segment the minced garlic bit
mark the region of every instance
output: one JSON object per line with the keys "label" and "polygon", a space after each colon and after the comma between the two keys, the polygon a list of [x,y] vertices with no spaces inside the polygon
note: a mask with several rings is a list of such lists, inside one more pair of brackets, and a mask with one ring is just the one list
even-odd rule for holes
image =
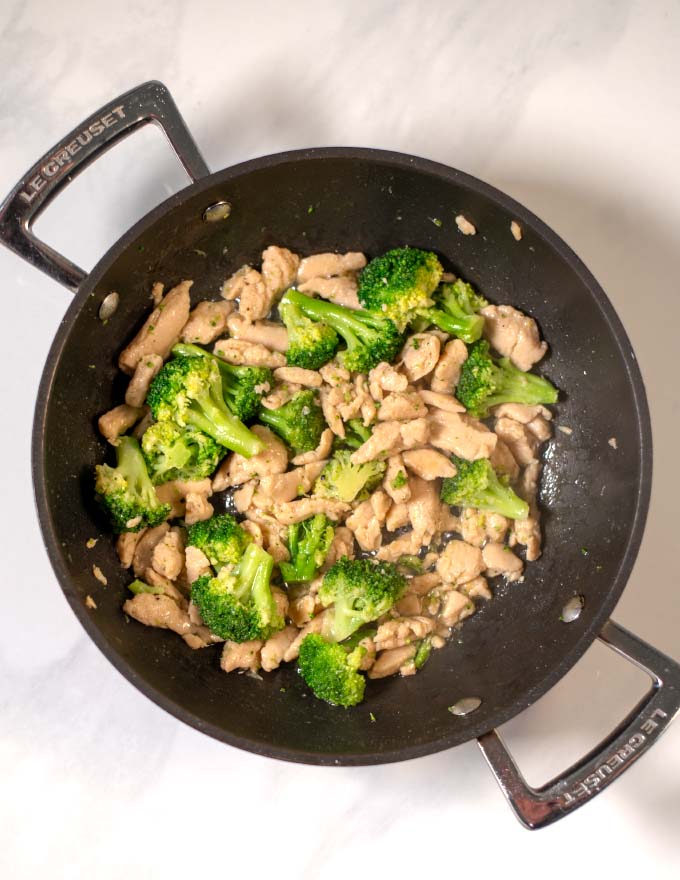
{"label": "minced garlic bit", "polygon": [[86,548],[88,549],[92,549],[96,546],[98,539],[99,538],[91,538],[87,540],[86,544]]}
{"label": "minced garlic bit", "polygon": [[512,234],[516,241],[520,241],[522,238],[522,230],[520,226],[517,221],[513,220],[510,225],[510,229]]}
{"label": "minced garlic bit", "polygon": [[458,228],[464,235],[475,235],[477,231],[475,227],[464,215],[460,214],[455,217],[455,221]]}
{"label": "minced garlic bit", "polygon": [[557,425],[558,430],[567,435],[572,435],[573,431],[573,429],[567,426],[561,425]]}
{"label": "minced garlic bit", "polygon": [[92,565],[92,572],[95,578],[99,581],[105,586],[108,584],[108,580],[101,570],[97,565]]}
{"label": "minced garlic bit", "polygon": [[88,594],[85,599],[85,603],[86,607],[92,610],[96,610],[97,609],[97,605],[94,599]]}
{"label": "minced garlic bit", "polygon": [[618,447],[617,440],[615,437],[611,437],[610,439],[609,437],[608,443],[613,449],[617,449]]}

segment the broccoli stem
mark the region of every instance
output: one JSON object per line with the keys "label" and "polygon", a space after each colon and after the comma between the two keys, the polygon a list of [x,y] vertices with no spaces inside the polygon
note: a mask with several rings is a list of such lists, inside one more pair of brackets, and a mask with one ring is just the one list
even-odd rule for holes
{"label": "broccoli stem", "polygon": [[475,506],[479,509],[485,509],[496,512],[512,520],[524,519],[529,515],[529,508],[527,503],[514,493],[512,489],[502,484],[495,474],[489,478],[489,484],[477,500]]}
{"label": "broccoli stem", "polygon": [[249,591],[263,621],[269,625],[276,615],[276,605],[271,593],[270,582],[273,570],[273,559],[269,554],[256,544],[250,544],[246,549],[240,562],[237,586],[234,592],[238,599],[243,599]]}
{"label": "broccoli stem", "polygon": [[438,309],[428,309],[420,313],[441,329],[469,344],[475,342],[481,337],[485,319],[479,315],[464,315],[456,316],[448,314]]}
{"label": "broccoli stem", "polygon": [[497,363],[496,383],[498,390],[486,399],[485,404],[487,408],[503,403],[521,403],[526,405],[553,404],[557,402],[558,396],[558,391],[551,383],[541,376],[520,370],[507,358],[501,358]]}
{"label": "broccoli stem", "polygon": [[[363,326],[362,322],[356,319],[353,311],[323,300],[313,299],[295,290],[289,290],[287,294],[289,301],[296,305],[306,316],[313,320],[322,321],[330,326],[343,337],[350,348],[360,344]],[[355,310],[364,317],[372,317],[366,312],[362,310]]]}
{"label": "broccoli stem", "polygon": [[186,416],[187,421],[195,427],[214,438],[220,444],[248,458],[261,452],[265,447],[264,443],[237,418],[227,411],[225,407],[215,403],[206,396],[200,399],[200,409],[194,404],[188,410]]}

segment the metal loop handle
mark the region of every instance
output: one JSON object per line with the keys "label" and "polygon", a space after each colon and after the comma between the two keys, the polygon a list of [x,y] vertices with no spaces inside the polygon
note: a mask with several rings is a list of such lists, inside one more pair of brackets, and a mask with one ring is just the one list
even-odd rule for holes
{"label": "metal loop handle", "polygon": [[652,679],[652,688],[632,711],[604,741],[562,774],[539,788],[532,788],[524,779],[498,732],[494,730],[480,737],[478,743],[505,796],[518,819],[527,829],[538,829],[554,822],[588,801],[613,782],[651,747],[670,724],[680,709],[680,664],[655,649],[610,619],[605,625],[599,637],[604,643],[647,673]]}
{"label": "metal loop handle", "polygon": [[30,230],[39,215],[59,192],[92,162],[118,141],[146,123],[155,123],[162,128],[176,154],[192,180],[207,176],[210,172],[173,99],[166,87],[160,82],[150,81],[128,91],[100,109],[71,132],[41,158],[18,183],[0,207],[0,241],[32,265],[75,292],[87,274],[81,268],[41,241]]}

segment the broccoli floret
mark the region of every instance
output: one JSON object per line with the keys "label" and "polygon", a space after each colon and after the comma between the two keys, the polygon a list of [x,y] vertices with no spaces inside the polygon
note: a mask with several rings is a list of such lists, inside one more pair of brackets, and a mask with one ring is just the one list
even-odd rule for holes
{"label": "broccoli floret", "polygon": [[204,357],[214,360],[220,370],[222,381],[222,394],[227,405],[234,415],[243,421],[248,421],[254,418],[257,413],[262,397],[271,390],[274,381],[272,371],[264,367],[232,365],[197,345],[186,343],[179,343],[173,347],[172,351],[175,356]]}
{"label": "broccoli floret", "polygon": [[457,471],[456,476],[443,479],[440,497],[445,503],[461,507],[468,507],[495,512],[512,519],[525,519],[529,513],[528,504],[516,495],[506,482],[497,475],[488,459],[468,461],[452,455],[452,459]]}
{"label": "broccoli floret", "polygon": [[288,348],[286,352],[286,357],[288,365],[314,370],[318,369],[332,359],[339,345],[339,339],[337,333],[328,324],[313,321],[306,317],[298,307],[284,297],[279,306],[279,314],[288,331]]}
{"label": "broccoli floret", "polygon": [[388,611],[401,596],[406,586],[406,581],[393,564],[366,559],[351,560],[345,556],[334,564],[326,574],[318,593],[319,600],[326,607],[333,605],[333,612],[327,616],[328,623],[324,628],[324,636],[333,641],[341,642],[363,625],[376,619]]}
{"label": "broccoli floret", "polygon": [[366,651],[364,647],[357,647],[347,651],[343,646],[329,642],[318,634],[308,634],[300,645],[298,661],[298,670],[304,680],[318,698],[331,704],[347,708],[359,704],[363,699],[366,685],[365,678],[358,671]]}
{"label": "broccoli floret", "polygon": [[156,421],[174,421],[181,427],[192,426],[207,434],[223,446],[249,458],[264,449],[264,443],[244,425],[228,408],[223,397],[221,372],[213,357],[177,356],[165,364],[151,384],[146,400]]}
{"label": "broccoli floret", "polygon": [[297,306],[309,319],[330,325],[345,342],[347,347],[338,353],[338,358],[348,370],[366,373],[382,361],[392,362],[403,345],[403,336],[392,321],[383,314],[374,313],[361,309],[350,309],[325,301],[309,297],[292,288],[286,295],[285,299]]}
{"label": "broccoli floret", "polygon": [[386,469],[386,461],[372,461],[361,464],[352,464],[350,450],[338,450],[328,462],[315,482],[313,489],[313,494],[323,497],[335,499],[348,503],[358,498],[363,499],[380,483]]}
{"label": "broccoli floret", "polygon": [[491,407],[504,403],[519,403],[528,405],[553,404],[558,400],[558,391],[552,384],[542,377],[522,371],[515,367],[508,358],[502,358],[496,361],[489,355],[489,343],[480,339],[468,348],[468,356],[462,366],[456,392],[457,398],[473,416],[484,419]]}
{"label": "broccoli floret", "polygon": [[350,419],[345,424],[345,437],[341,438],[336,435],[333,442],[336,442],[335,448],[339,448],[348,447],[352,449],[357,449],[370,438],[372,433],[371,428],[364,425],[361,419]]}
{"label": "broccoli floret", "polygon": [[455,283],[442,285],[435,297],[435,307],[421,312],[422,316],[426,317],[434,324],[446,332],[461,339],[467,343],[473,343],[481,337],[484,324],[484,317],[476,313],[488,304],[487,300],[475,292],[471,285],[459,279]]}
{"label": "broccoli floret", "polygon": [[415,248],[404,247],[391,250],[369,262],[360,275],[358,291],[358,299],[366,309],[391,319],[399,329],[403,330],[419,310],[432,305],[432,296],[441,279],[443,268],[436,254]]}
{"label": "broccoli floret", "polygon": [[391,483],[391,487],[396,490],[400,489],[407,485],[408,479],[404,470],[403,469],[398,471],[398,472],[392,480]]}
{"label": "broccoli floret", "polygon": [[226,640],[241,642],[257,639],[265,640],[284,626],[284,620],[279,612],[270,587],[270,580],[273,569],[273,558],[259,546],[250,543],[237,565],[224,565],[215,577],[207,574],[199,578],[192,584],[191,597],[206,624],[214,634]]}
{"label": "broccoli floret", "polygon": [[281,561],[278,566],[285,583],[295,583],[312,580],[325,560],[334,536],[335,529],[329,520],[322,514],[318,514],[302,522],[288,525],[288,547],[290,554],[290,562]]}
{"label": "broccoli floret", "polygon": [[181,428],[173,421],[154,422],[144,433],[140,442],[151,480],[155,485],[174,480],[196,480],[204,478],[213,473],[222,457],[226,454],[226,450],[208,435],[191,427]]}
{"label": "broccoli floret", "polygon": [[250,535],[240,526],[238,522],[231,514],[225,513],[212,516],[207,520],[196,522],[187,529],[187,545],[195,547],[203,552],[211,564],[218,569],[227,564],[235,565],[240,559],[251,541]]}
{"label": "broccoli floret", "polygon": [[170,513],[170,506],[159,501],[152,483],[138,441],[132,437],[124,436],[119,439],[116,451],[117,464],[115,468],[105,464],[96,466],[95,492],[100,503],[109,516],[114,532],[138,531],[144,528],[157,525],[167,519]]}
{"label": "broccoli floret", "polygon": [[327,427],[318,399],[317,392],[309,389],[300,391],[296,394],[286,403],[274,411],[261,406],[258,413],[259,420],[279,435],[297,454],[313,450],[318,446],[323,432]]}

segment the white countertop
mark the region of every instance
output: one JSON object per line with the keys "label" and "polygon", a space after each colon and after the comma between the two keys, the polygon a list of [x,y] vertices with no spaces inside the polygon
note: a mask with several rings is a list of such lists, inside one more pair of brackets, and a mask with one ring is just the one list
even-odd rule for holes
{"label": "white countertop", "polygon": [[[655,473],[651,510],[640,557],[614,618],[666,652],[680,658],[680,587],[677,574],[677,444],[680,404],[671,358],[677,353],[680,204],[679,5],[671,2],[444,2],[208,2],[101,2],[6,0],[1,4],[0,195],[6,193],[39,155],[99,106],[140,81],[156,77],[168,85],[212,168],[287,148],[334,144],[377,146],[427,156],[480,176],[523,202],[563,235],[603,284],[631,336],[647,385],[654,427]],[[70,295],[4,249],[0,249],[1,299],[9,319],[0,356],[6,503],[0,507],[3,574],[3,637],[0,644],[0,876],[32,880],[44,870],[56,878],[169,878],[194,872],[332,880],[354,876],[448,876],[466,869],[502,876],[512,869],[532,878],[548,871],[554,880],[582,876],[677,878],[680,867],[680,723],[606,793],[556,826],[532,835],[516,824],[474,743],[429,758],[375,768],[329,769],[288,765],[237,751],[180,724],[134,690],[90,643],[65,602],[45,555],[33,507],[28,453],[33,403],[45,355]],[[90,266],[127,226],[186,180],[157,133],[144,131],[114,150],[84,175],[43,219],[43,233],[69,256]],[[557,688],[503,730],[531,782],[541,782],[594,745],[632,706],[645,685],[644,677],[596,645]]]}

